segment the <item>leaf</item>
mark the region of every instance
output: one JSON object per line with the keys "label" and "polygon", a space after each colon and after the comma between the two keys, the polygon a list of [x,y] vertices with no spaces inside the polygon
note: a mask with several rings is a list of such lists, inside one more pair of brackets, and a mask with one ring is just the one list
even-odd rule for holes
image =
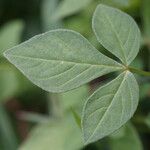
{"label": "leaf", "polygon": [[130,0],[101,0],[101,3],[106,4],[112,6],[125,7],[125,8],[130,6]]}
{"label": "leaf", "polygon": [[24,111],[26,112],[21,112],[19,115],[19,119],[23,120],[24,121],[35,123],[46,123],[50,121],[50,119],[48,115],[43,115],[38,113],[28,112]]}
{"label": "leaf", "polygon": [[18,44],[20,40],[21,36],[21,32],[23,28],[23,23],[20,21],[14,21],[9,23],[8,23],[1,29],[0,34],[0,57],[4,56],[3,55],[3,52],[7,49],[12,47]]}
{"label": "leaf", "polygon": [[56,10],[56,11],[53,16],[54,19],[57,20],[58,20],[71,15],[80,11],[91,3],[92,0],[64,0],[62,1],[61,1],[57,9]]}
{"label": "leaf", "polygon": [[54,21],[52,18],[53,15],[55,11],[58,4],[58,0],[44,0],[42,6],[42,11],[41,9],[42,13],[43,26],[45,31],[53,29],[58,29],[56,28],[61,27],[62,22],[60,20],[58,21]]}
{"label": "leaf", "polygon": [[5,110],[3,105],[1,103],[0,105],[0,139],[1,143],[0,147],[3,146],[3,149],[1,150],[16,150],[18,146],[18,140],[14,132],[14,129],[12,127],[11,121],[8,115],[7,114],[6,110]]}
{"label": "leaf", "polygon": [[62,105],[62,108],[66,114],[68,114],[68,110],[72,112],[73,115],[76,122],[81,129],[81,115],[83,106],[85,101],[89,94],[89,89],[88,85],[83,85],[85,86],[82,86],[76,89],[63,93],[59,94],[59,98],[60,98],[59,100]]}
{"label": "leaf", "polygon": [[32,131],[29,137],[21,147],[20,150],[50,150],[48,149],[57,150],[80,150],[83,146],[81,132],[78,126],[72,117],[64,119],[63,120],[58,122],[50,123],[39,125],[33,130]]}
{"label": "leaf", "polygon": [[102,75],[118,70],[124,69],[124,67],[120,64],[102,54],[97,50],[82,36],[78,33],[68,30],[63,30],[59,29],[61,30],[56,30],[52,31],[36,36],[28,41],[13,48],[5,52],[5,57],[12,63],[25,75],[35,84],[47,91],[56,92],[62,92],[70,90],[88,82]]}
{"label": "leaf", "polygon": [[6,100],[8,98],[9,98],[15,94],[18,88],[18,82],[15,71],[14,70],[14,69],[6,65],[0,65],[0,102]]}
{"label": "leaf", "polygon": [[132,117],[137,107],[138,103],[139,95],[139,91],[137,83],[133,75],[133,74],[128,71],[121,73],[116,79],[115,79],[106,85],[101,87],[95,92],[89,98],[85,104],[84,109],[83,107],[82,126],[85,144],[87,144],[93,142],[102,138],[110,134],[121,127],[124,124]]}
{"label": "leaf", "polygon": [[133,125],[130,123],[127,124],[123,127],[120,129],[119,128],[119,132],[123,132],[121,131],[124,130],[124,135],[122,137],[116,138],[111,138],[110,140],[110,144],[111,150],[142,150],[143,148],[142,149],[142,144],[139,137],[137,132]]}
{"label": "leaf", "polygon": [[133,61],[137,54],[139,50],[140,42],[140,32],[138,27],[134,20],[128,15],[117,9],[103,5],[100,4],[96,9],[96,10],[93,17],[93,22],[92,24],[94,32],[98,40],[105,48],[116,56],[126,65],[128,65]]}
{"label": "leaf", "polygon": [[76,89],[63,93],[59,94],[59,100],[62,105],[62,109],[68,112],[67,110],[70,110],[72,108],[76,110],[76,109],[80,111],[79,112],[80,114],[82,109],[81,108],[83,105],[84,101],[87,97],[89,93],[89,87],[87,85],[83,85],[85,86],[82,86]]}

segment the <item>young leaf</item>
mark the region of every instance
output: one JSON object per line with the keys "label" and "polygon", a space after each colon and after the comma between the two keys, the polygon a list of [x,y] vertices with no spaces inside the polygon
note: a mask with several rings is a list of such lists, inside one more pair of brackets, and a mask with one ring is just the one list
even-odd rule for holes
{"label": "young leaf", "polygon": [[63,93],[59,94],[60,104],[61,102],[62,108],[62,109],[68,113],[68,109],[69,110],[72,108],[76,110],[78,110],[78,111],[81,115],[83,105],[86,98],[88,97],[89,89],[88,85],[84,85],[80,87],[70,91]]}
{"label": "young leaf", "polygon": [[55,30],[36,36],[28,41],[5,52],[5,57],[19,69],[25,75],[35,84],[47,91],[56,92],[61,92],[65,91],[70,90],[88,82],[102,75],[118,70],[123,69],[123,66],[120,64],[102,54],[97,50],[82,36],[78,33],[68,30],[63,30]]}
{"label": "young leaf", "polygon": [[44,0],[42,5],[42,9],[41,11],[42,15],[43,25],[44,31],[47,31],[53,29],[57,29],[57,28],[62,26],[61,24],[63,23],[59,20],[60,21],[54,21],[52,18],[53,15],[56,8],[58,4],[58,1],[60,0]]}
{"label": "young leaf", "polygon": [[87,6],[88,5],[89,5],[92,0],[64,0],[62,1],[61,1],[57,9],[56,8],[56,12],[54,14],[53,18],[56,20],[58,20],[73,14],[81,10]]}
{"label": "young leaf", "polygon": [[131,4],[130,0],[101,0],[101,3],[106,4],[111,6],[124,7],[122,8],[130,6],[130,2]]}
{"label": "young leaf", "polygon": [[34,128],[30,134],[29,138],[23,144],[20,148],[20,150],[51,150],[49,149],[56,150],[80,150],[83,146],[80,129],[76,123],[74,119],[74,118],[69,116],[69,118],[64,118],[63,120],[54,122],[55,123],[47,123],[39,125],[35,128]]}
{"label": "young leaf", "polygon": [[140,42],[140,32],[138,27],[134,20],[128,15],[117,9],[103,5],[100,4],[96,9],[96,10],[93,17],[93,29],[99,42],[109,51],[111,52],[121,60],[124,64],[129,65],[133,60],[136,56],[139,50]]}
{"label": "young leaf", "polygon": [[16,76],[16,72],[13,70],[14,69],[10,67],[5,65],[0,65],[0,102],[5,100],[15,94],[18,89],[18,80]]}
{"label": "young leaf", "polygon": [[142,149],[142,144],[139,137],[137,132],[133,125],[130,123],[127,124],[123,127],[120,129],[119,128],[120,133],[123,129],[124,130],[124,134],[123,136],[118,138],[115,137],[111,137],[110,142],[110,144],[111,150],[142,150],[143,148]]}
{"label": "young leaf", "polygon": [[82,124],[83,132],[84,136],[84,140],[86,144],[93,142],[106,136],[110,134],[119,128],[131,118],[137,107],[138,103],[139,95],[139,91],[137,83],[133,75],[133,74],[128,71],[121,73],[116,79],[115,79],[106,85],[100,88],[90,96],[85,105],[83,109]]}
{"label": "young leaf", "polygon": [[9,48],[10,48],[18,44],[20,40],[21,34],[22,29],[23,31],[23,22],[19,21],[14,21],[12,22],[11,22],[7,24],[1,29],[0,34],[0,58],[3,54],[3,52]]}
{"label": "young leaf", "polygon": [[12,128],[11,120],[8,115],[2,104],[0,104],[0,139],[1,143],[0,147],[3,146],[3,149],[1,150],[16,150],[18,147],[18,140],[16,135],[15,134],[13,126]]}

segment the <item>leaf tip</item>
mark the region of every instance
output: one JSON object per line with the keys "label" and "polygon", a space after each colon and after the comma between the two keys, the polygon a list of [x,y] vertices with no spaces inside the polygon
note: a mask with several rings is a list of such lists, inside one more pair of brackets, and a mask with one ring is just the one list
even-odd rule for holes
{"label": "leaf tip", "polygon": [[3,52],[3,56],[8,60],[9,60],[10,50],[7,50]]}
{"label": "leaf tip", "polygon": [[92,142],[89,142],[89,139],[85,137],[84,132],[82,130],[83,134],[82,132],[83,136],[83,142],[84,146],[86,146]]}
{"label": "leaf tip", "polygon": [[3,55],[6,59],[7,58],[7,54],[8,52],[6,50],[4,53],[3,51]]}
{"label": "leaf tip", "polygon": [[83,144],[86,146],[91,143],[95,141],[90,140],[93,138],[91,136],[87,136],[85,135],[86,133],[85,129],[84,131],[83,119],[81,120],[81,124],[82,134]]}

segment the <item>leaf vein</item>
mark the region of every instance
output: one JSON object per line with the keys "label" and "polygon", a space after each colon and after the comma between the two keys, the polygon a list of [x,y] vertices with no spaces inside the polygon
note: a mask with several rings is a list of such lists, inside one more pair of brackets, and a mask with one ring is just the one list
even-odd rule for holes
{"label": "leaf vein", "polygon": [[124,59],[125,63],[127,63],[125,55],[123,45],[122,47],[122,42],[120,40],[120,38],[119,38],[117,33],[112,23],[110,18],[107,16],[105,12],[104,11],[104,16],[105,16],[112,29],[112,30],[116,36],[117,39],[119,43],[121,49],[122,55]]}
{"label": "leaf vein", "polygon": [[108,108],[105,113],[101,119],[101,121],[99,122],[94,130],[92,135],[88,138],[87,143],[90,139],[95,133],[98,127],[101,123],[105,117],[106,113],[108,112],[110,108],[114,98],[117,93],[118,93],[119,89],[123,83],[125,79],[126,74],[125,74],[123,79],[119,86],[117,91],[114,95],[110,104],[108,107]]}
{"label": "leaf vein", "polygon": [[63,60],[51,59],[52,60],[46,59],[33,57],[25,56],[11,55],[13,57],[17,57],[15,58],[19,57],[17,58],[30,59],[39,60],[47,62],[53,61],[51,62],[61,62],[59,61],[66,63],[76,64],[89,65],[100,67],[104,67],[113,68],[123,69],[124,67],[120,64],[118,62],[118,66],[109,65],[101,64],[92,64],[88,63],[76,62]]}

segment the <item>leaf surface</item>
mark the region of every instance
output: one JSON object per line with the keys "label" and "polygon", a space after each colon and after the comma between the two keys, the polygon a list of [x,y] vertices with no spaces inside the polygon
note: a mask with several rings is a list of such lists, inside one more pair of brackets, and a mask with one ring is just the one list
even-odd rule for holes
{"label": "leaf surface", "polygon": [[25,141],[20,148],[20,150],[47,150],[51,149],[56,150],[80,150],[83,146],[81,135],[81,132],[73,117],[72,116],[70,117],[69,115],[69,118],[62,119],[62,121],[57,121],[53,123],[47,123],[39,125],[35,128],[34,128],[30,134],[29,138]]}
{"label": "leaf surface", "polygon": [[131,123],[127,123],[127,124],[117,131],[122,132],[122,130],[124,131],[124,135],[118,138],[112,137],[110,140],[110,146],[112,150],[142,150],[143,148],[142,149],[142,144],[139,137],[137,132],[133,125]]}
{"label": "leaf surface", "polygon": [[47,91],[56,92],[61,92],[65,91],[70,90],[88,82],[102,75],[115,71],[119,70],[124,69],[122,65],[109,58],[102,54],[97,50],[82,36],[78,33],[68,30],[54,30],[44,34],[38,35],[28,41],[13,48],[5,52],[5,57],[12,63],[25,75],[35,84]]}
{"label": "leaf surface", "polygon": [[60,28],[62,26],[62,22],[60,20],[56,21],[53,20],[52,17],[56,9],[59,2],[59,0],[43,0],[42,9],[41,11],[43,24],[44,31],[48,31],[54,29]]}
{"label": "leaf surface", "polygon": [[93,142],[102,138],[110,134],[119,128],[130,119],[133,115],[137,107],[138,103],[139,95],[139,91],[137,83],[133,75],[133,74],[128,71],[121,74],[115,79],[106,85],[101,87],[95,92],[91,95],[85,104],[83,109],[82,124],[84,139],[85,143],[87,144]]}
{"label": "leaf surface", "polygon": [[140,32],[138,27],[134,20],[128,15],[125,13],[117,9],[100,4],[97,7],[93,17],[93,29],[96,36],[98,40],[106,49],[112,53],[117,57],[126,65],[128,65],[133,61],[137,54],[139,50],[140,42]]}
{"label": "leaf surface", "polygon": [[101,0],[101,3],[112,6],[115,6],[123,8],[128,8],[129,7],[131,2],[129,1],[131,0]]}
{"label": "leaf surface", "polygon": [[57,8],[55,13],[53,17],[55,20],[58,20],[71,15],[78,12],[84,8],[89,5],[92,0],[62,0],[59,5],[58,8]]}
{"label": "leaf surface", "polygon": [[10,48],[16,45],[20,42],[21,34],[21,33],[23,29],[23,22],[22,22],[18,20],[14,21],[8,23],[1,29],[0,34],[0,57],[4,56],[3,55],[3,52],[9,48]]}
{"label": "leaf surface", "polygon": [[2,145],[3,149],[1,150],[6,150],[10,149],[12,150],[16,150],[18,146],[18,140],[16,135],[11,121],[12,121],[6,111],[3,105],[1,103],[0,106],[0,134],[1,132],[0,136],[1,142],[0,148]]}
{"label": "leaf surface", "polygon": [[70,110],[72,108],[76,110],[74,111],[78,110],[78,111],[81,115],[82,109],[84,102],[89,95],[89,89],[88,85],[84,85],[80,87],[70,91],[63,93],[59,94],[59,99],[61,100],[59,100],[62,106],[62,108],[64,111],[68,111],[66,112],[67,114],[69,109]]}
{"label": "leaf surface", "polygon": [[16,93],[18,89],[18,81],[15,70],[12,68],[6,65],[0,65],[0,102],[6,100],[8,98],[9,98],[15,94],[16,94]]}

